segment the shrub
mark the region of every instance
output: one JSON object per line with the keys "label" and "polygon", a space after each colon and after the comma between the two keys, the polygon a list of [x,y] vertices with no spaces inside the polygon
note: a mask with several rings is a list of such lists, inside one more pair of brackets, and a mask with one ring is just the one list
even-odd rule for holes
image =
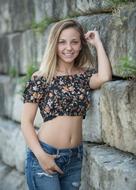
{"label": "shrub", "polygon": [[136,62],[130,57],[122,57],[121,59],[120,57],[119,64],[116,65],[116,71],[125,78],[130,78],[128,77],[135,78],[136,78]]}

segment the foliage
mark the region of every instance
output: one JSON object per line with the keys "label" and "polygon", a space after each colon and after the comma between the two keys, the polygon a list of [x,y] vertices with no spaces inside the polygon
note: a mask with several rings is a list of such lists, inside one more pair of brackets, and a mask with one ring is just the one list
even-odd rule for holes
{"label": "foliage", "polygon": [[12,78],[14,78],[18,77],[19,73],[18,72],[18,68],[17,70],[16,66],[11,66],[8,71],[8,75]]}
{"label": "foliage", "polygon": [[59,20],[70,18],[76,17],[81,15],[80,14],[76,12],[73,11],[70,15],[67,16],[62,18],[63,19],[59,19],[51,17],[46,17],[38,23],[37,24],[34,20],[31,25],[31,29],[32,29],[37,32],[43,33],[48,26],[50,24],[54,22],[61,21]]}
{"label": "foliage", "polygon": [[39,32],[43,33],[50,23],[51,24],[53,22],[58,21],[56,19],[49,17],[45,17],[45,18],[38,23],[37,24],[34,20],[32,23],[31,28],[36,31]]}
{"label": "foliage", "polygon": [[[70,18],[77,17],[81,16],[81,13],[75,12],[77,11],[72,11],[70,14],[63,18],[63,19]],[[84,15],[86,14],[83,14],[82,17]]]}
{"label": "foliage", "polygon": [[108,2],[112,3],[113,6],[115,6],[119,5],[123,3],[129,3],[131,1],[127,0],[108,0]]}
{"label": "foliage", "polygon": [[25,87],[27,81],[30,80],[33,73],[38,70],[38,66],[35,64],[30,64],[29,66],[28,64],[26,75],[22,77],[19,78],[19,82],[21,86],[21,88],[19,92],[21,95],[24,91]]}
{"label": "foliage", "polygon": [[116,68],[117,72],[125,78],[128,78],[130,75],[132,78],[136,78],[136,62],[130,57],[122,57],[121,59],[120,57],[119,64],[116,65]]}

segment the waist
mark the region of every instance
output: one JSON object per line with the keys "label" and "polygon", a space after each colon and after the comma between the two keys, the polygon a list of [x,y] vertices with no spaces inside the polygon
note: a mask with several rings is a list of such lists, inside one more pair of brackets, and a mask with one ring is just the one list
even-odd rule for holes
{"label": "waist", "polygon": [[38,136],[39,140],[40,140],[58,148],[64,148],[73,147],[80,144],[82,140],[82,118],[80,117],[76,117],[62,116],[58,116],[58,117],[50,121],[46,122],[44,122],[38,132]]}
{"label": "waist", "polygon": [[73,156],[78,155],[78,154],[83,152],[83,145],[82,143],[79,145],[75,147],[71,148],[57,148],[51,145],[41,141],[39,141],[41,146],[43,149],[44,150],[49,154],[62,155],[66,155]]}

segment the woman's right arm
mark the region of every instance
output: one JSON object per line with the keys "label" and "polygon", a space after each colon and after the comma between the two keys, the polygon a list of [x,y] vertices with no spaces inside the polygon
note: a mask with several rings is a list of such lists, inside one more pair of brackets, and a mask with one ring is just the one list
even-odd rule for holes
{"label": "woman's right arm", "polygon": [[43,152],[43,151],[38,140],[37,135],[34,128],[34,121],[38,107],[38,104],[34,103],[24,103],[22,112],[21,121],[21,128],[26,142],[28,146],[32,151],[35,155],[37,157],[39,157],[37,156]]}
{"label": "woman's right arm", "polygon": [[26,142],[28,146],[32,151],[36,157],[38,159],[39,163],[44,170],[51,174],[54,172],[52,171],[58,171],[59,173],[63,173],[61,169],[57,166],[54,160],[54,158],[57,156],[53,155],[50,155],[45,152],[42,148],[40,144],[36,133],[34,127],[34,121],[38,107],[38,104],[36,103],[24,103],[23,110],[22,109],[21,124],[21,128]]}

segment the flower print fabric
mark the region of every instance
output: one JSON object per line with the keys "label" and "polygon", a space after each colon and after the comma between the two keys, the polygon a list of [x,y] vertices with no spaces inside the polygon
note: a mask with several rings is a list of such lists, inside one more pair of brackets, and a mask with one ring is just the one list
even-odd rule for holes
{"label": "flower print fabric", "polygon": [[40,78],[36,76],[35,76],[30,79],[32,80],[29,80],[26,84],[24,92],[24,102],[26,102],[39,103],[39,102],[43,95],[43,84],[41,78]]}
{"label": "flower print fabric", "polygon": [[92,74],[96,73],[95,69],[88,69],[82,73],[72,75],[68,75],[58,76],[54,77],[51,83],[47,83],[45,78],[42,76],[43,77],[35,76],[33,77],[27,82],[23,97],[24,97],[24,103],[28,102],[33,103],[38,103],[39,108],[44,122],[52,119],[58,116],[68,115],[69,116],[83,116],[85,119],[85,115],[90,103],[90,99],[89,98],[91,89],[90,88],[89,84],[89,80],[92,75]]}

